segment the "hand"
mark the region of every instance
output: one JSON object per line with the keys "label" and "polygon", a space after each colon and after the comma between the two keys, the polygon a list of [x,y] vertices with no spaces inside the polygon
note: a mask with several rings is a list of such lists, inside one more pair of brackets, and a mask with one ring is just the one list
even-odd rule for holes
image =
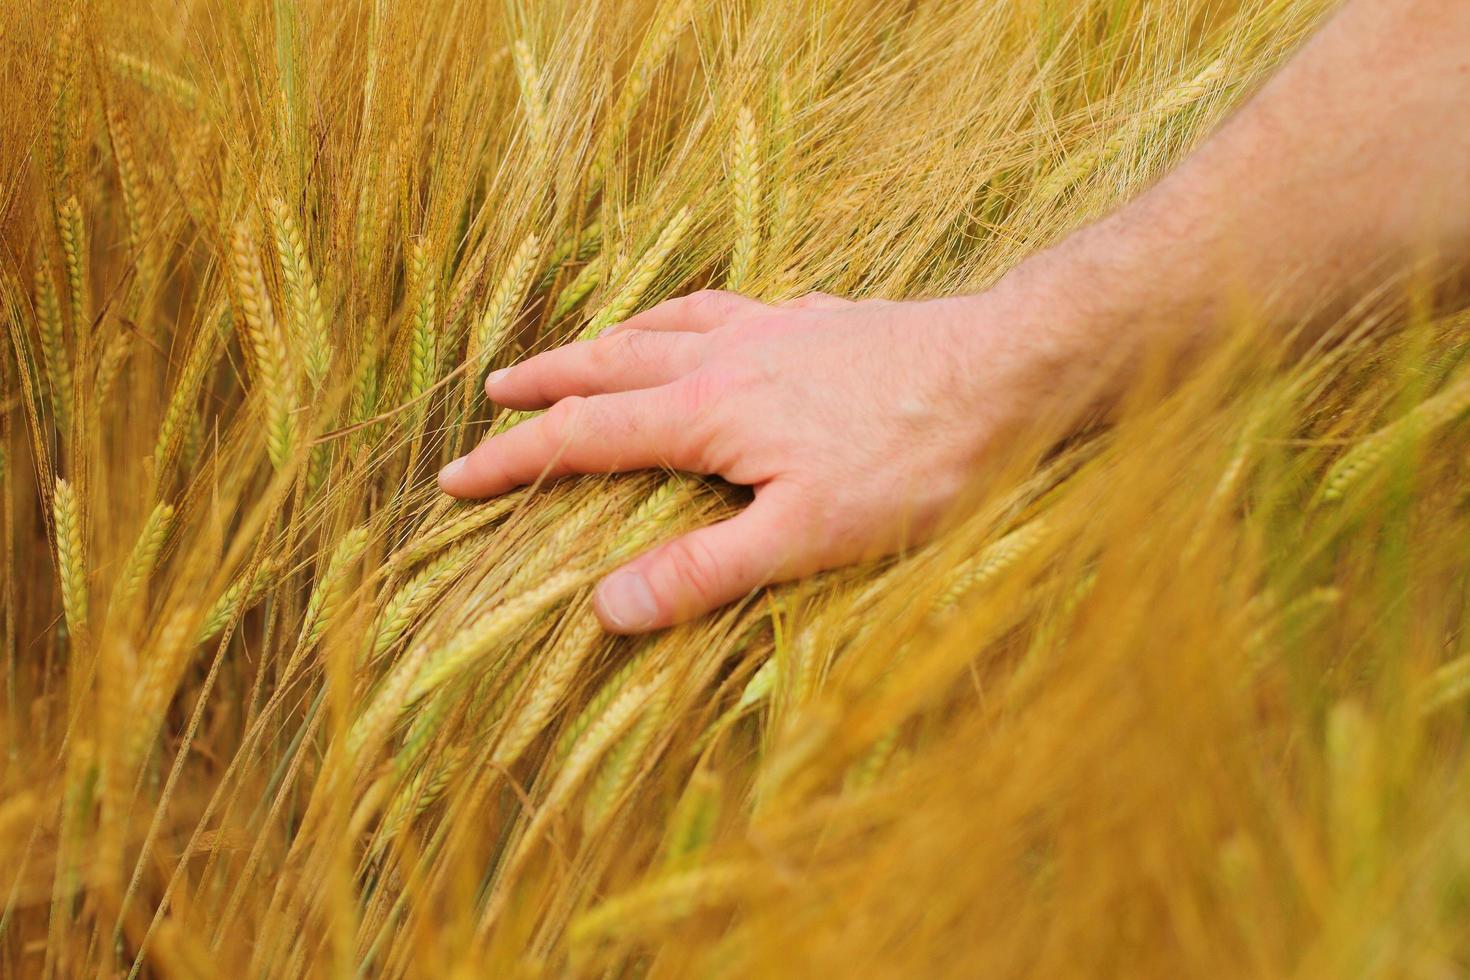
{"label": "hand", "polygon": [[692,532],[639,557],[602,580],[594,604],[606,628],[632,634],[688,620],[768,584],[892,552],[930,533],[996,441],[1049,402],[1058,380],[1053,333],[1027,328],[996,295],[919,302],[849,301],[817,293],[775,308],[731,293],[704,291],[663,303],[592,340],[565,345],[490,375],[486,385],[490,399],[510,408],[551,410],[490,439],[439,473],[442,490],[458,497],[493,496],[544,477],[664,467],[718,476],[754,489],[755,501],[730,520]]}

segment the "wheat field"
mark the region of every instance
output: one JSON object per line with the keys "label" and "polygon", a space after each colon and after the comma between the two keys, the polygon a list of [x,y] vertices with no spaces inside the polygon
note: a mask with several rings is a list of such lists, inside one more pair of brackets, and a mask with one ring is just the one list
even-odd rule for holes
{"label": "wheat field", "polygon": [[722,612],[642,639],[605,635],[590,609],[591,586],[622,559],[742,506],[741,488],[664,471],[559,481],[483,502],[452,502],[435,489],[437,468],[517,417],[484,401],[485,372],[614,323],[665,298],[712,286],[777,301],[815,290],[857,297],[935,296],[984,289],[1020,259],[1129,198],[1187,152],[1307,36],[1332,5],[1311,0],[414,0],[7,0],[0,18],[0,549],[0,977],[591,976],[1455,977],[1470,971],[1470,618],[1466,322],[1411,300],[1406,324],[1366,301],[1303,355],[1288,325],[1244,323],[1178,387],[1144,383],[1117,419],[1057,445],[1019,445],[989,468],[945,533],[890,560],[760,591]]}

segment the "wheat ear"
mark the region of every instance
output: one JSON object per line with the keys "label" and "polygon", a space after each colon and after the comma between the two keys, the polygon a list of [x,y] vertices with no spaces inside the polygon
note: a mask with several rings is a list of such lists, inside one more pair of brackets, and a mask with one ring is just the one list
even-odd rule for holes
{"label": "wheat ear", "polygon": [[507,768],[515,764],[525,750],[551,719],[554,711],[570,687],[578,671],[596,649],[603,635],[599,620],[589,611],[584,610],[566,631],[540,664],[525,700],[498,740],[492,755],[492,765]]}
{"label": "wheat ear", "polygon": [[436,368],[437,352],[437,284],[430,273],[428,246],[422,239],[411,245],[408,274],[416,295],[412,313],[409,379],[409,397],[412,401],[424,394],[431,386]]}
{"label": "wheat ear", "polygon": [[135,263],[143,265],[144,236],[148,220],[148,194],[135,156],[130,130],[126,121],[115,109],[109,107],[106,116],[109,136],[117,169],[127,227],[129,250]]}
{"label": "wheat ear", "polygon": [[79,15],[75,10],[69,16],[57,37],[55,60],[50,82],[50,94],[52,102],[52,167],[58,184],[65,185],[71,178],[82,116],[77,97]]}
{"label": "wheat ear", "polygon": [[512,47],[512,56],[529,133],[538,156],[544,153],[549,144],[550,127],[545,93],[542,78],[529,46],[525,40],[517,40]]}
{"label": "wheat ear", "polygon": [[666,684],[654,692],[643,709],[643,714],[632,727],[606,755],[588,793],[583,812],[583,830],[589,833],[599,828],[610,813],[615,803],[624,795],[636,774],[638,765],[644,761],[647,749],[659,732],[669,707],[670,693]]}
{"label": "wheat ear", "polygon": [[57,560],[62,596],[63,611],[69,632],[77,644],[85,644],[89,634],[89,608],[83,518],[77,493],[69,481],[58,477],[55,484],[53,507]]}
{"label": "wheat ear", "polygon": [[571,569],[550,577],[538,588],[501,603],[481,615],[442,646],[435,648],[422,644],[412,648],[395,666],[350,730],[347,744],[349,753],[355,757],[385,731],[409,705],[438,690],[471,666],[502,647],[504,641],[550,608],[590,582],[592,577],[583,569]]}
{"label": "wheat ear", "polygon": [[52,393],[52,408],[57,420],[57,429],[64,433],[68,430],[73,382],[70,355],[66,345],[61,311],[57,292],[49,271],[43,261],[38,264],[35,276],[35,301],[38,327],[43,356]]}
{"label": "wheat ear", "polygon": [[118,575],[109,603],[109,610],[122,610],[143,591],[152,573],[163,544],[169,532],[174,515],[174,507],[160,501],[146,519],[134,546]]}
{"label": "wheat ear", "polygon": [[682,870],[713,840],[723,804],[720,780],[703,769],[696,769],[669,819],[665,836],[663,861],[664,867],[670,870]]}
{"label": "wheat ear", "polygon": [[572,231],[559,241],[547,256],[545,270],[540,283],[543,287],[560,272],[563,264],[572,261],[582,261],[593,255],[601,247],[602,227],[600,221],[594,221],[586,226]]}
{"label": "wheat ear", "polygon": [[567,934],[571,945],[580,946],[599,939],[655,927],[683,918],[697,909],[729,903],[744,887],[760,879],[759,869],[743,864],[717,864],[664,876],[612,898],[574,920]]}
{"label": "wheat ear", "polygon": [[349,574],[352,566],[364,551],[370,539],[370,529],[366,526],[359,526],[344,534],[334,549],[325,570],[309,598],[300,633],[299,646],[302,652],[311,649],[330,627],[346,596]]}
{"label": "wheat ear", "polygon": [[424,568],[395,592],[383,608],[377,619],[368,656],[373,659],[381,655],[401,637],[421,610],[436,598],[443,588],[454,580],[482,553],[483,545],[479,540],[473,538],[458,543]]}
{"label": "wheat ear", "polygon": [[599,154],[593,165],[587,181],[589,192],[596,192],[611,167],[613,157],[625,138],[650,87],[655,74],[665,61],[690,20],[696,0],[676,0],[654,17],[653,26],[636,56],[616,102],[609,116],[609,123],[601,141]]}
{"label": "wheat ear", "polygon": [[494,289],[484,312],[471,335],[469,356],[479,371],[483,366],[483,362],[494,356],[500,350],[515,320],[515,315],[524,301],[540,247],[540,238],[532,232],[521,244],[512,255]]}
{"label": "wheat ear", "polygon": [[1358,442],[1332,466],[1322,484],[1320,495],[1325,502],[1341,502],[1352,488],[1358,485],[1395,453],[1400,451],[1417,438],[1425,437],[1470,411],[1470,378],[1458,380],[1418,405],[1403,417],[1372,433]]}
{"label": "wheat ear", "polygon": [[63,249],[73,329],[79,342],[90,333],[91,323],[87,278],[86,233],[81,207],[75,196],[70,196],[58,209],[57,218],[58,230]]}
{"label": "wheat ear", "polygon": [[242,577],[233,582],[216,601],[204,618],[195,637],[195,645],[202,645],[217,636],[238,612],[242,613],[260,599],[272,584],[279,567],[275,560],[267,559],[260,564],[254,574],[248,579]]}
{"label": "wheat ear", "polygon": [[99,411],[105,406],[124,365],[132,352],[132,334],[125,330],[115,334],[107,344],[97,365],[96,374],[94,404]]}
{"label": "wheat ear", "polygon": [[759,143],[754,115],[748,106],[742,106],[737,115],[730,167],[736,237],[727,274],[727,288],[739,292],[746,287],[755,264],[759,242],[760,180]]}
{"label": "wheat ear", "polygon": [[535,588],[499,604],[457,635],[417,673],[409,689],[407,702],[411,703],[440,687],[475,663],[501,648],[505,640],[550,608],[590,583],[593,577],[585,569],[573,568],[552,575]]}
{"label": "wheat ear", "polygon": [[637,307],[650,285],[693,224],[694,213],[690,207],[684,207],[679,210],[664,228],[655,242],[639,261],[625,283],[605,306],[588,324],[583,334],[584,338],[595,336],[608,326],[627,318]]}
{"label": "wheat ear", "polygon": [[574,309],[601,284],[607,270],[608,259],[605,253],[599,253],[584,266],[567,286],[560,291],[553,306],[551,318],[553,322],[559,320]]}
{"label": "wheat ear", "polygon": [[983,550],[979,556],[958,566],[951,575],[945,589],[934,602],[935,610],[947,610],[953,608],[965,594],[989,584],[1013,567],[1048,539],[1052,530],[1051,523],[1044,518],[1037,518],[1004,536]]}
{"label": "wheat ear", "polygon": [[471,506],[464,513],[450,521],[409,542],[391,556],[389,566],[398,569],[406,569],[465,537],[506,516],[525,502],[525,493],[516,493]]}
{"label": "wheat ear", "polygon": [[649,649],[645,646],[607,679],[584,707],[559,736],[554,747],[554,755],[559,767],[586,733],[623,691],[647,658]]}
{"label": "wheat ear", "polygon": [[155,443],[153,454],[153,470],[156,481],[162,477],[166,464],[175,451],[179,437],[185,432],[185,420],[192,412],[201,387],[219,349],[223,323],[228,315],[226,307],[221,303],[208,312],[192,343],[183,368],[171,391]]}
{"label": "wheat ear", "polygon": [[1111,160],[1136,140],[1136,129],[1146,130],[1166,120],[1210,93],[1225,72],[1226,66],[1224,59],[1217,59],[1191,78],[1165,92],[1138,117],[1134,126],[1119,126],[1103,143],[1081,150],[1065,160],[1059,168],[1039,183],[1033,197],[1039,201],[1049,201],[1059,196],[1075,183]]}
{"label": "wheat ear", "polygon": [[288,322],[292,333],[303,354],[306,375],[312,389],[319,390],[330,368],[332,352],[325,313],[317,281],[312,269],[300,229],[285,202],[277,197],[270,204],[276,252],[282,269]]}
{"label": "wheat ear", "polygon": [[199,91],[192,83],[146,59],[120,51],[111,51],[108,56],[113,69],[119,74],[158,94],[165,96],[184,108],[193,111],[201,111],[203,104]]}
{"label": "wheat ear", "polygon": [[258,253],[248,225],[242,220],[234,226],[231,239],[234,286],[240,308],[235,327],[243,332],[242,339],[251,349],[266,414],[266,437],[268,454],[273,465],[280,470],[289,458],[294,440],[293,387],[288,378],[287,353],[272,310]]}

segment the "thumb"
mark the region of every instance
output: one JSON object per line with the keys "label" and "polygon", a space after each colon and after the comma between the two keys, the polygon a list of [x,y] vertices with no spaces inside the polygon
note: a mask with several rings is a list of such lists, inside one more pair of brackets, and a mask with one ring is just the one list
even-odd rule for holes
{"label": "thumb", "polygon": [[764,585],[796,574],[804,547],[793,529],[799,528],[787,489],[773,484],[759,491],[756,500],[736,517],[684,535],[636,559],[607,576],[597,587],[593,604],[602,623],[611,632],[628,634],[641,633],[687,621],[735,600]]}

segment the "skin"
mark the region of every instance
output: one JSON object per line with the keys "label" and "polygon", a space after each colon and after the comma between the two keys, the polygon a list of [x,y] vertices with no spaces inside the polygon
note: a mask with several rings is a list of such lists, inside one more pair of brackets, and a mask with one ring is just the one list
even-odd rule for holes
{"label": "skin", "polygon": [[1255,97],[1161,182],[1120,210],[1020,264],[983,295],[914,302],[852,302],[818,293],[778,307],[714,290],[670,300],[588,341],[554,349],[489,377],[487,396],[508,408],[551,410],[485,442],[440,472],[441,489],[457,497],[488,497],[543,478],[661,467],[711,474],[754,488],[755,502],[727,521],[692,532],[633,560],[600,582],[594,604],[606,628],[635,634],[687,620],[767,585],[886,553],[932,532],[967,484],[1021,432],[1066,425],[1116,400],[1150,358],[1180,363],[1217,341],[1242,311],[1286,324],[1325,321],[1370,287],[1411,273],[1456,287],[1470,249],[1470,7],[1464,0],[1357,0],[1346,5]]}

